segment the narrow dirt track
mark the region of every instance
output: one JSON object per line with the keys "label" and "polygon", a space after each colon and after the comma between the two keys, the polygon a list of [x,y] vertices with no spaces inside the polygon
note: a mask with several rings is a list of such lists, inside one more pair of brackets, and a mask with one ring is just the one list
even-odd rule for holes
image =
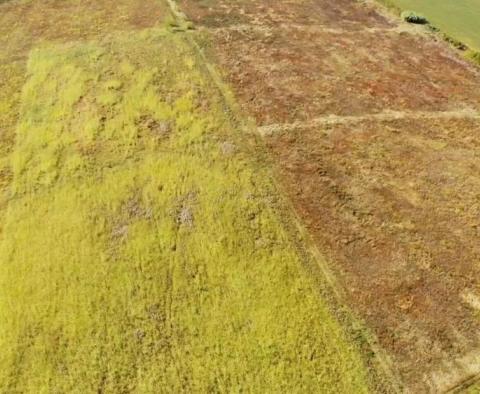
{"label": "narrow dirt track", "polygon": [[443,42],[387,16],[365,2],[316,0],[242,0],[234,2],[223,0],[180,0],[180,7],[199,28],[200,43],[211,42],[207,52],[222,68],[245,112],[254,118],[277,166],[280,180],[320,251],[329,258],[331,268],[346,291],[349,306],[363,318],[394,362],[407,390],[413,392],[445,392],[480,374],[480,180],[478,176],[480,169],[480,78],[478,70],[462,60]]}
{"label": "narrow dirt track", "polygon": [[344,116],[330,115],[313,119],[309,121],[266,125],[258,128],[258,132],[263,136],[270,136],[274,134],[302,129],[308,129],[314,127],[339,124],[348,124],[352,125],[368,121],[392,121],[404,119],[405,120],[450,120],[455,119],[462,120],[480,120],[480,112],[469,110],[459,110],[457,111],[429,112],[423,111],[387,111],[375,114],[370,114],[358,116]]}

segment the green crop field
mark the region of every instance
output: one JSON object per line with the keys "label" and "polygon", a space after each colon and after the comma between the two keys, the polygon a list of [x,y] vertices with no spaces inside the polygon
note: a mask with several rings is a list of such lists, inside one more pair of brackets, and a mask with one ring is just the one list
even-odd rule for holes
{"label": "green crop field", "polygon": [[465,43],[476,51],[480,51],[480,0],[388,0],[388,2],[397,6],[403,10],[412,10],[423,14],[435,26],[454,38]]}
{"label": "green crop field", "polygon": [[[117,16],[105,19],[105,32],[90,31],[88,2],[83,2],[85,13],[64,19],[60,29],[70,32],[59,39],[47,35],[33,19],[10,25],[9,44],[0,49],[3,70],[0,115],[4,119],[2,133],[0,231],[0,392],[44,393],[49,392],[95,393],[154,392],[367,392],[370,378],[358,348],[331,314],[306,269],[277,209],[279,198],[268,169],[250,142],[233,126],[220,97],[184,35],[159,26],[131,31],[115,24]],[[2,4],[4,23],[18,7],[27,7],[36,2],[12,1]],[[40,30],[48,39],[34,40]],[[81,7],[81,2],[61,3]]]}
{"label": "green crop field", "polygon": [[478,383],[473,386],[469,388],[466,390],[466,394],[479,394],[480,392],[480,383],[479,385]]}

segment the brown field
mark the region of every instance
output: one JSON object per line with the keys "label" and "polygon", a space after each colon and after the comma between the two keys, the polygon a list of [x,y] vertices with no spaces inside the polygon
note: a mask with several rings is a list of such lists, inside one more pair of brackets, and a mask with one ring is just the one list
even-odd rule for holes
{"label": "brown field", "polygon": [[[446,111],[475,107],[480,101],[480,79],[467,64],[462,64],[448,51],[442,50],[443,44],[427,40],[420,35],[405,33],[398,34],[397,30],[338,31],[296,24],[292,26],[269,27],[263,28],[242,25],[228,30],[216,29],[212,33],[219,62],[229,73],[227,77],[250,114],[254,115],[259,125],[306,120],[325,115],[359,115],[376,113],[386,110],[401,110]],[[420,66],[423,74],[417,74]]]}
{"label": "brown field", "polygon": [[286,1],[205,1],[181,0],[181,7],[200,30],[198,41],[219,66],[235,92],[245,113],[254,118],[271,154],[281,183],[318,248],[330,261],[330,267],[346,294],[346,300],[374,332],[383,348],[389,353],[406,388],[413,392],[445,392],[480,373],[480,292],[480,199],[479,110],[480,98],[480,78],[478,70],[462,60],[444,43],[422,30],[407,26],[363,3],[346,0],[334,2],[324,0]]}
{"label": "brown field", "polygon": [[345,284],[351,302],[375,331],[383,347],[393,354],[400,372],[408,382],[419,382],[443,361],[470,352],[478,346],[480,322],[474,310],[474,299],[479,283],[480,230],[478,193],[480,181],[474,174],[480,170],[479,143],[472,141],[471,134],[480,132],[480,122],[471,120],[408,120],[364,121],[357,124],[341,124],[290,131],[270,136],[267,141],[279,166],[282,181],[299,214],[312,234],[320,249],[334,261],[333,267]]}
{"label": "brown field", "polygon": [[197,26],[211,27],[227,27],[241,23],[247,23],[253,26],[274,27],[284,23],[294,23],[306,26],[316,26],[341,27],[347,30],[358,30],[367,27],[390,27],[395,25],[370,8],[350,0],[340,0],[333,2],[324,2],[289,0],[278,1],[272,0],[261,1],[253,0],[245,0],[233,2],[228,0],[204,0],[198,1],[180,0],[179,4],[189,17]]}

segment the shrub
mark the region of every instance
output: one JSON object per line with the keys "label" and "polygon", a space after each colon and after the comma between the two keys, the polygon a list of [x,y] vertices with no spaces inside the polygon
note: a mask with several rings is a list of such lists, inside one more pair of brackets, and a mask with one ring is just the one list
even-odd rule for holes
{"label": "shrub", "polygon": [[411,11],[405,11],[401,13],[401,18],[406,21],[410,23],[419,24],[427,24],[428,22],[427,18],[422,15],[415,13],[417,12]]}
{"label": "shrub", "polygon": [[462,51],[466,51],[468,48],[468,46],[464,43],[446,34],[443,34],[443,36],[445,40],[446,41],[457,49]]}

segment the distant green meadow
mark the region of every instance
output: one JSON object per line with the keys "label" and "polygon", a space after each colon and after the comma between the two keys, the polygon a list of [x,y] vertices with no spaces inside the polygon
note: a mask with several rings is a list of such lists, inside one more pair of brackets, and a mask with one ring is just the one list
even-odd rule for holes
{"label": "distant green meadow", "polygon": [[393,4],[404,10],[411,10],[422,14],[427,17],[430,23],[452,37],[465,43],[473,50],[480,51],[480,0],[388,0]]}

